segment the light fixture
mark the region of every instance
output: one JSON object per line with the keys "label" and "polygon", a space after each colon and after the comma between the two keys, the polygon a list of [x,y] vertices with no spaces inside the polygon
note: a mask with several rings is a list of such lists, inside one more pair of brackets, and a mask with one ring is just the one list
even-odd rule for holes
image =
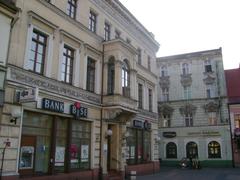
{"label": "light fixture", "polygon": [[11,111],[11,116],[10,123],[12,123],[16,124],[17,123],[17,119],[21,117],[21,109],[19,108],[12,108]]}
{"label": "light fixture", "polygon": [[107,138],[111,137],[113,132],[111,131],[113,130],[109,129],[106,131],[106,135],[105,138]]}

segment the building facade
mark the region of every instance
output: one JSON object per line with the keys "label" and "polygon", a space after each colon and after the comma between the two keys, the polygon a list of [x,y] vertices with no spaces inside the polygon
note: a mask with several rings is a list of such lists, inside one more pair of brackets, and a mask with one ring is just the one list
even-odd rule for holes
{"label": "building facade", "polygon": [[240,68],[235,69],[225,70],[226,83],[227,87],[228,105],[230,116],[231,134],[233,153],[233,160],[234,166],[240,166],[240,82],[239,78],[240,72]]}
{"label": "building facade", "polygon": [[202,166],[231,166],[231,158],[232,160],[228,114],[225,79],[224,73],[221,48],[212,50],[197,52],[158,58],[157,63],[159,78],[159,105],[158,109],[159,115],[159,134],[161,138],[160,145],[160,157],[162,160],[162,165],[170,165],[177,166],[179,162],[182,158],[196,158],[200,160]]}
{"label": "building facade", "polygon": [[131,170],[137,170],[137,174],[146,173],[152,173],[159,168],[158,158],[159,154],[156,138],[158,134],[157,107],[157,76],[155,56],[159,46],[154,38],[118,0],[111,1],[105,0],[35,0],[31,1],[17,0],[16,5],[20,10],[19,19],[12,30],[12,34],[8,59],[5,100],[1,117],[1,141],[8,140],[10,144],[6,151],[3,169],[3,175],[7,178],[16,178],[29,176],[44,180],[48,176],[54,179],[95,179],[104,177],[113,171],[123,176]]}

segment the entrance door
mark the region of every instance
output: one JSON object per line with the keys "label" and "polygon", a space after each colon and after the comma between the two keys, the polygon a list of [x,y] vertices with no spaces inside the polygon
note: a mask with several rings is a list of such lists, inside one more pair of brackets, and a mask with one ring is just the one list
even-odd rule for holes
{"label": "entrance door", "polygon": [[34,161],[36,149],[36,136],[31,136],[23,135],[22,137],[20,151],[19,167],[19,171],[20,175],[33,175],[34,171]]}

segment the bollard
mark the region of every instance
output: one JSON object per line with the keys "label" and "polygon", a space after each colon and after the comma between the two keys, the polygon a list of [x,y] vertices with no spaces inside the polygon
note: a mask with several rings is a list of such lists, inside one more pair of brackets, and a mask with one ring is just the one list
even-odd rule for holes
{"label": "bollard", "polygon": [[130,171],[129,178],[131,180],[136,180],[136,171]]}

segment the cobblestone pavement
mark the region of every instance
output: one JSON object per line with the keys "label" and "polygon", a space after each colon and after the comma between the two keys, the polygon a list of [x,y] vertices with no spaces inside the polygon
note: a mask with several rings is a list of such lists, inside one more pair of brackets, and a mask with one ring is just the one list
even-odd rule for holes
{"label": "cobblestone pavement", "polygon": [[152,175],[140,176],[137,177],[137,180],[240,180],[240,168],[204,168],[199,170],[187,169],[167,168],[161,168],[161,170],[157,173]]}

